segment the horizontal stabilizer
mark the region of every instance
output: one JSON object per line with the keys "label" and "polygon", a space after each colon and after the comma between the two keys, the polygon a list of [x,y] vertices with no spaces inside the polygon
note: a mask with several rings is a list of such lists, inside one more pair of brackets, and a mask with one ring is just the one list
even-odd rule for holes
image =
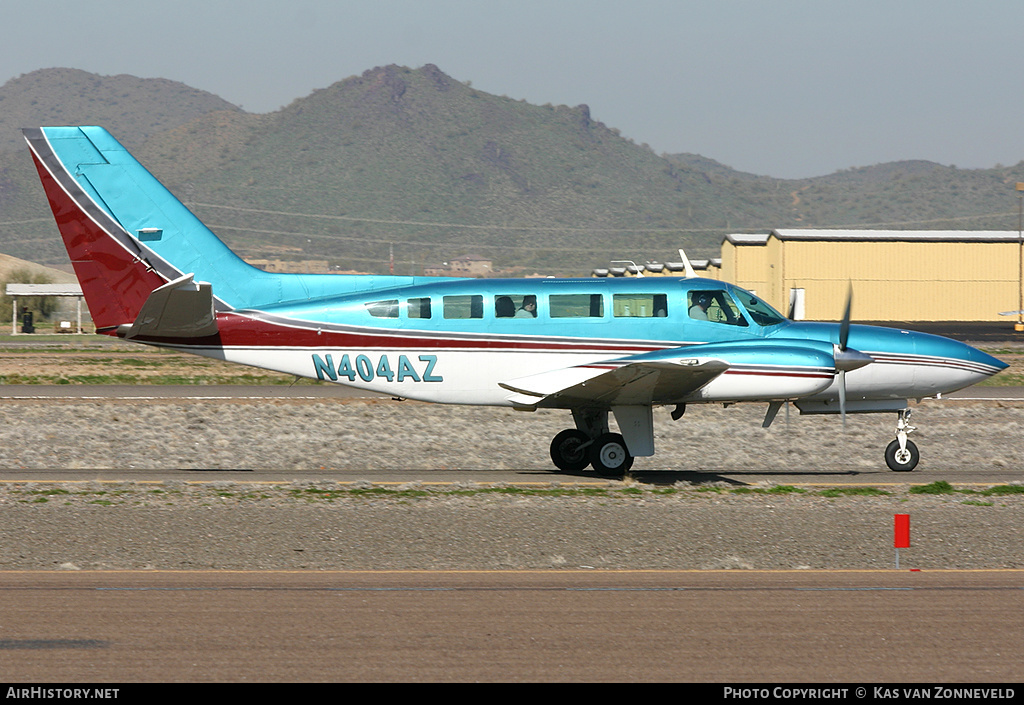
{"label": "horizontal stabilizer", "polygon": [[193,281],[193,274],[187,274],[156,289],[150,294],[133,324],[121,326],[118,331],[119,336],[129,339],[140,338],[192,338],[212,336],[218,333],[212,290],[210,283]]}
{"label": "horizontal stabilizer", "polygon": [[572,408],[586,406],[654,405],[672,403],[695,392],[716,378],[730,366],[722,360],[689,358],[681,359],[642,360],[631,362],[627,359],[606,363],[562,369],[500,383],[500,386],[516,393],[508,398],[515,406],[531,406],[535,408]]}

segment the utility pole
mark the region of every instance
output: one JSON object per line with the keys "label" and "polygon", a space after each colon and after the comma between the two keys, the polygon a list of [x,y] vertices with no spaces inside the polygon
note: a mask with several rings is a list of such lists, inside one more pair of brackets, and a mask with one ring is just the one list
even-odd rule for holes
{"label": "utility pole", "polygon": [[1024,182],[1016,182],[1016,189],[1018,196],[1018,297],[1018,320],[1014,327],[1016,332],[1024,332]]}

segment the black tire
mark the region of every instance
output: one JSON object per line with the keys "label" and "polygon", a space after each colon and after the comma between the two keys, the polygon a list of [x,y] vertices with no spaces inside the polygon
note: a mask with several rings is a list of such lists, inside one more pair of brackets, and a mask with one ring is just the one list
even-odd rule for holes
{"label": "black tire", "polygon": [[550,447],[550,457],[555,466],[562,472],[578,472],[583,470],[591,463],[586,445],[590,439],[583,432],[576,429],[567,429],[557,434],[552,441]]}
{"label": "black tire", "polygon": [[597,438],[589,448],[590,463],[598,474],[605,476],[623,476],[632,466],[634,459],[629,453],[622,435],[611,433],[606,433]]}
{"label": "black tire", "polygon": [[906,452],[901,454],[899,440],[894,440],[888,446],[885,452],[885,457],[886,463],[891,470],[898,472],[906,472],[914,470],[920,460],[920,455],[916,444],[909,440],[906,441]]}

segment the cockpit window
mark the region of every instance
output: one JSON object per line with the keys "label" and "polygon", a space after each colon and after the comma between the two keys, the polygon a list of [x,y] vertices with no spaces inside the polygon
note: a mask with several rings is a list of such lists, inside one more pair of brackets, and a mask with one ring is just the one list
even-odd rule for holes
{"label": "cockpit window", "polygon": [[689,318],[696,320],[701,320],[739,326],[747,326],[748,324],[728,292],[721,290],[695,290],[688,292],[687,301]]}
{"label": "cockpit window", "polygon": [[737,297],[753,321],[757,324],[763,327],[776,325],[786,320],[780,313],[751,293],[746,291],[737,291]]}

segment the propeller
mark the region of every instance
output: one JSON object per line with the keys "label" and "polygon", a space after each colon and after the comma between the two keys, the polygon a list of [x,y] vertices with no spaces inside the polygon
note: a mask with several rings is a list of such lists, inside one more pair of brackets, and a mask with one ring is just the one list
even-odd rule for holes
{"label": "propeller", "polygon": [[840,412],[845,429],[846,423],[846,372],[854,370],[873,362],[873,358],[859,351],[848,348],[848,342],[852,304],[852,283],[848,290],[844,314],[839,326],[839,335],[838,342],[834,347],[834,354],[835,366],[837,370]]}
{"label": "propeller", "polygon": [[850,325],[850,321],[852,306],[852,284],[850,284],[848,290],[843,317],[839,329],[839,342],[840,350],[845,350],[847,347]]}

